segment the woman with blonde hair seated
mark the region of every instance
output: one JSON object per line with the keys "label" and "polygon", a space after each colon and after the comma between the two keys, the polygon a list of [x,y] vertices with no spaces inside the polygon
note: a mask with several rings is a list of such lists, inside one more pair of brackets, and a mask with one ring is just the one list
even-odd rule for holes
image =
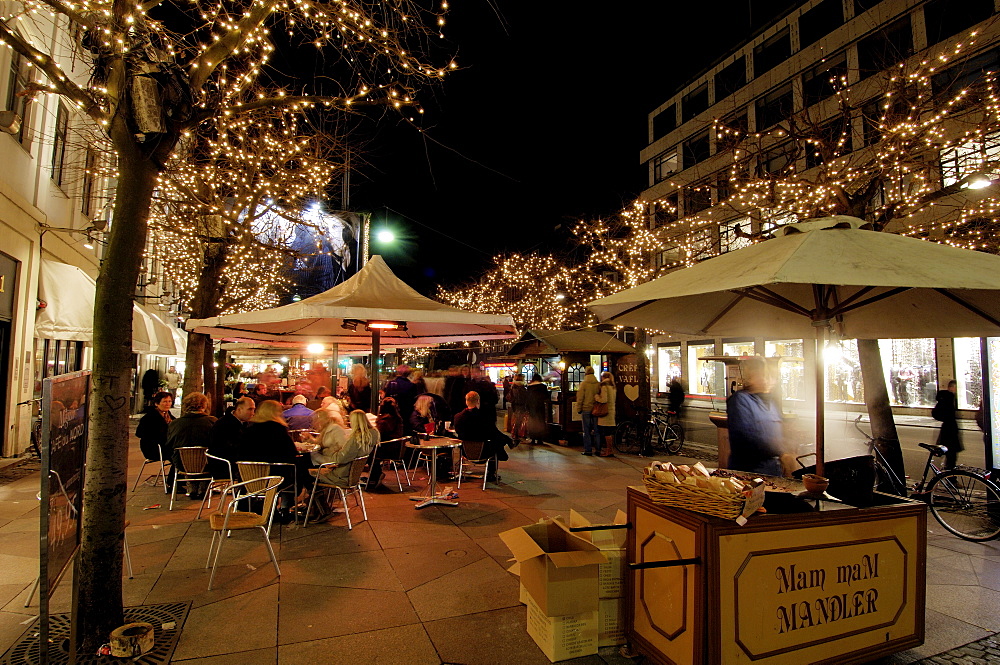
{"label": "woman with blonde hair seated", "polygon": [[312,454],[313,463],[320,464],[333,462],[342,465],[330,470],[325,481],[330,484],[339,484],[348,482],[350,471],[350,462],[359,457],[370,454],[373,449],[378,445],[380,438],[378,430],[371,425],[365,412],[361,410],[353,410],[350,415],[351,430],[342,445],[334,445],[322,448],[319,452]]}

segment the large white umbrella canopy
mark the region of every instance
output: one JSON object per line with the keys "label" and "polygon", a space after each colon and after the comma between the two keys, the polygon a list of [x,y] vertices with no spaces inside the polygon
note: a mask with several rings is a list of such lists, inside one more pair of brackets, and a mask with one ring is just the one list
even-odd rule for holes
{"label": "large white umbrella canopy", "polygon": [[[423,296],[395,276],[380,256],[373,256],[357,274],[325,292],[288,305],[258,311],[187,320],[187,330],[230,341],[302,342],[357,344],[372,338],[365,325],[371,322],[405,322],[405,329],[381,329],[381,342],[386,346],[432,345],[449,342],[512,338],[518,335],[510,314],[494,315],[464,311]],[[356,329],[349,329],[356,322]]]}
{"label": "large white umbrella canopy", "polygon": [[726,336],[814,337],[813,324],[829,320],[842,337],[867,339],[888,338],[1000,336],[1000,257],[902,236],[859,228],[865,222],[851,217],[832,217],[783,227],[779,237],[708,260],[587,304],[602,321],[681,333]]}
{"label": "large white umbrella canopy", "polygon": [[[373,256],[359,272],[344,282],[322,293],[292,304],[258,311],[187,320],[187,330],[231,342],[318,343],[357,345],[370,341],[374,369],[381,344],[390,347],[407,347],[466,341],[513,338],[518,335],[510,314],[494,315],[469,312],[435,301],[420,294],[395,276],[380,256]],[[377,404],[377,390],[373,390],[373,412]]]}
{"label": "large white umbrella canopy", "polygon": [[[864,221],[839,215],[779,228],[779,237],[708,260],[587,304],[603,322],[698,335],[725,336],[815,337],[819,346],[829,329],[846,338],[975,337],[1000,335],[1000,257],[863,228]],[[824,441],[823,422],[823,352],[817,348],[816,428],[818,473],[822,474]]]}

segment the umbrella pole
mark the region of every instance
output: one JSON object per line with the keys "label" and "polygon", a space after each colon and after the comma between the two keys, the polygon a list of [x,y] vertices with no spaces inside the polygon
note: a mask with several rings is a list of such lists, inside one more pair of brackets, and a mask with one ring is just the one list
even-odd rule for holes
{"label": "umbrella pole", "polygon": [[824,325],[817,327],[815,347],[815,400],[816,426],[815,430],[816,438],[815,446],[816,460],[816,475],[824,477],[825,447],[825,352],[827,327]]}
{"label": "umbrella pole", "polygon": [[371,329],[372,341],[372,349],[371,362],[373,382],[371,393],[371,413],[378,414],[378,395],[380,383],[378,364],[380,349],[380,330],[376,328]]}
{"label": "umbrella pole", "polygon": [[331,394],[335,396],[337,395],[339,372],[339,346],[337,343],[333,343],[331,353],[331,363],[330,368],[331,380]]}

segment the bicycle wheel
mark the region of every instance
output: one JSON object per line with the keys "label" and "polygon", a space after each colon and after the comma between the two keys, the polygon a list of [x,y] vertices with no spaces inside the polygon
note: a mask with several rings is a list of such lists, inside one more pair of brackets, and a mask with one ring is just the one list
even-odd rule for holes
{"label": "bicycle wheel", "polygon": [[997,537],[1000,532],[1000,488],[980,475],[961,469],[954,469],[935,476],[928,488],[929,505],[933,514],[941,525],[956,536],[971,541],[986,541]]}
{"label": "bicycle wheel", "polygon": [[662,433],[661,444],[668,453],[675,455],[679,453],[683,446],[685,434],[683,427],[678,423],[666,425]]}
{"label": "bicycle wheel", "polygon": [[618,452],[625,454],[638,454],[642,448],[642,441],[640,438],[636,423],[632,421],[625,421],[617,426],[614,439],[614,445]]}

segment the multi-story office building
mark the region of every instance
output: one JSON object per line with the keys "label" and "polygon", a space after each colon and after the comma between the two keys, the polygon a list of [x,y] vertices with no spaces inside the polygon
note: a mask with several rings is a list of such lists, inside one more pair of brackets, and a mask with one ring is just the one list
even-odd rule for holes
{"label": "multi-story office building", "polygon": [[[45,79],[26,58],[8,48],[0,50],[0,205],[0,426],[3,456],[15,456],[28,446],[34,409],[32,404],[18,404],[37,396],[42,378],[89,367],[91,340],[93,290],[101,256],[103,236],[111,217],[112,155],[102,148],[92,121],[61,96],[31,92],[31,84]],[[85,86],[89,77],[89,60],[79,52],[79,31],[66,24],[66,17],[36,11],[15,24],[41,50],[51,54],[70,76]],[[139,307],[134,317],[138,371],[155,365],[164,368],[177,348],[171,344],[172,330],[161,320],[170,316]],[[155,266],[147,266],[146,275],[156,274]]]}
{"label": "multi-story office building", "polygon": [[[824,160],[810,145],[795,145],[788,118],[805,119],[840,139],[839,155],[847,160],[879,142],[871,118],[884,106],[889,72],[923,68],[935,89],[957,90],[1000,72],[1000,3],[995,0],[806,0],[692,79],[648,116],[649,144],[640,154],[648,170],[648,187],[640,197],[648,206],[650,227],[661,237],[662,250],[651,260],[664,267],[737,249],[773,226],[796,221],[788,206],[777,208],[729,205],[735,150],[739,141],[753,141],[753,150],[743,150],[744,168],[765,174],[794,173],[807,175]],[[980,402],[983,366],[979,339],[882,340],[882,354],[892,403],[903,412],[919,413],[933,405],[937,386],[955,378],[959,383],[959,407],[974,410]],[[725,396],[721,363],[698,361],[699,356],[752,353],[784,356],[782,379],[786,399],[806,398],[809,351],[799,339],[696,339],[662,336],[654,339],[655,385],[663,391],[672,376],[683,376],[689,391],[707,403]],[[984,164],[995,163],[1000,152],[1000,131],[988,131],[971,140],[913,155],[921,164],[921,185],[936,191],[953,184],[966,185],[941,198],[935,209],[889,223],[885,230],[904,231],[925,216],[968,208],[968,202],[995,195],[1000,181]],[[860,409],[863,395],[855,341],[843,340],[831,352],[827,399]],[[984,172],[977,183],[960,182],[978,169]],[[886,199],[873,198],[873,207]]]}

